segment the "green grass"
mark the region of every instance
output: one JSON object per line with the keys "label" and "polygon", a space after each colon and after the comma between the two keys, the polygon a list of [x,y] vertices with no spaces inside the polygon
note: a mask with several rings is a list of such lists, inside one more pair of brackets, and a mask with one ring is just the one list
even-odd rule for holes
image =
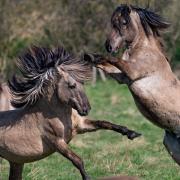
{"label": "green grass", "polygon": [[[108,131],[100,131],[77,136],[71,141],[70,145],[73,150],[82,157],[87,171],[93,180],[99,177],[116,175],[121,174],[132,175],[137,176],[144,180],[180,180],[180,172],[179,167],[175,164],[166,151],[162,143],[163,137],[163,130],[156,127],[149,122],[140,114],[135,106],[132,98],[126,86],[121,85],[121,86],[114,81],[109,80],[106,82],[97,82],[97,87],[87,86],[87,93],[92,106],[92,110],[89,116],[95,119],[106,119],[112,122],[127,126],[143,134],[141,137],[133,141],[128,140],[126,137],[123,137],[119,134]],[[53,154],[47,158],[37,162],[28,164],[25,165],[23,176],[25,180],[77,180],[81,179],[79,172],[70,162],[58,154]],[[8,164],[4,159],[1,168],[1,174],[0,179],[6,180],[8,176]]]}

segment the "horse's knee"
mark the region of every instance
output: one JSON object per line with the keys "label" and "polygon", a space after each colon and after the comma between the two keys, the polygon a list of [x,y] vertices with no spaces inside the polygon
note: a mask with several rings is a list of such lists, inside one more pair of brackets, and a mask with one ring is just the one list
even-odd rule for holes
{"label": "horse's knee", "polygon": [[166,130],[163,142],[164,145],[171,156],[175,161],[179,166],[180,164],[180,140],[178,140],[178,139],[174,133],[171,133],[167,131]]}

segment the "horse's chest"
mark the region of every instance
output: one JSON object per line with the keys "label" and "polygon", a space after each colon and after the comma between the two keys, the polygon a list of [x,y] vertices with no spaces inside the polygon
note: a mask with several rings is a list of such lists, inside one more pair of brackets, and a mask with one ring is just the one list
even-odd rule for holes
{"label": "horse's chest", "polygon": [[176,93],[176,88],[175,88],[167,81],[166,81],[159,77],[146,77],[148,78],[141,79],[141,80],[134,83],[133,84],[130,88],[136,104],[141,113],[148,119],[155,124],[162,128],[177,131],[177,126],[179,129],[180,125],[180,105],[179,101],[176,100],[180,98],[180,93]]}
{"label": "horse's chest", "polygon": [[139,98],[137,96],[133,95],[135,102],[136,105],[139,110],[144,116],[145,117],[150,120],[150,121],[158,126],[163,128],[162,123],[163,122],[159,122],[159,118],[157,114],[157,113],[154,112],[154,111],[147,102],[139,100]]}
{"label": "horse's chest", "polygon": [[140,80],[136,81],[129,87],[132,94],[135,100],[136,103],[137,101],[137,106],[138,106],[140,110],[143,110],[146,109],[142,107],[152,108],[151,109],[156,107],[158,104],[161,98],[160,96],[161,88],[158,77],[148,77]]}

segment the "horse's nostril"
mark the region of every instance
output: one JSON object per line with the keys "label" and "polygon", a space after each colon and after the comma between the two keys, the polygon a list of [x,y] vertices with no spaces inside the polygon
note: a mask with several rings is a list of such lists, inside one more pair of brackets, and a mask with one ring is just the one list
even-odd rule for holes
{"label": "horse's nostril", "polygon": [[109,40],[106,40],[105,45],[107,52],[111,53],[110,52],[112,51],[112,47],[111,46]]}

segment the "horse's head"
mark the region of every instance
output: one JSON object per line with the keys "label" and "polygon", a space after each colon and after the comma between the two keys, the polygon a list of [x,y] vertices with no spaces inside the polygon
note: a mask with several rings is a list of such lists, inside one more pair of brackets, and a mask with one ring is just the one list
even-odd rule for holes
{"label": "horse's head", "polygon": [[77,58],[70,54],[61,47],[54,49],[50,49],[37,47],[33,47],[24,54],[19,58],[18,64],[19,68],[22,73],[22,77],[19,78],[15,76],[13,78],[9,83],[9,86],[11,90],[11,94],[13,95],[12,105],[17,108],[32,105],[34,104],[42,97],[49,100],[53,97],[70,106],[78,111],[82,115],[87,115],[90,109],[90,105],[87,97],[84,91],[83,86],[84,81],[91,77],[91,65],[89,65],[81,58]]}
{"label": "horse's head", "polygon": [[133,6],[124,5],[120,5],[122,6],[117,7],[115,11],[113,13],[111,19],[111,30],[110,34],[109,34],[105,44],[107,51],[111,53],[114,52],[118,51],[118,49],[124,47],[129,47],[136,39],[140,39],[138,37],[142,36],[142,34],[147,36],[152,35],[156,35],[154,36],[160,35],[158,31],[167,28],[170,24],[167,22],[161,17],[153,12],[146,9],[141,8]]}
{"label": "horse's head", "polygon": [[[69,105],[73,108],[77,110],[80,115],[87,115],[89,111],[91,108],[87,97],[84,91],[83,82],[78,80],[76,75],[80,75],[80,74],[77,74],[82,72],[78,71],[79,72],[74,72],[74,77],[71,76],[64,68],[60,66],[60,67],[57,68],[59,73],[60,77],[57,84],[57,94],[60,101]],[[84,72],[84,74],[85,75],[81,74],[81,79],[84,76],[84,79],[86,79],[87,72]],[[76,71],[76,69],[74,69],[74,71]],[[79,68],[81,68],[80,65]],[[71,70],[73,71],[73,69]]]}

